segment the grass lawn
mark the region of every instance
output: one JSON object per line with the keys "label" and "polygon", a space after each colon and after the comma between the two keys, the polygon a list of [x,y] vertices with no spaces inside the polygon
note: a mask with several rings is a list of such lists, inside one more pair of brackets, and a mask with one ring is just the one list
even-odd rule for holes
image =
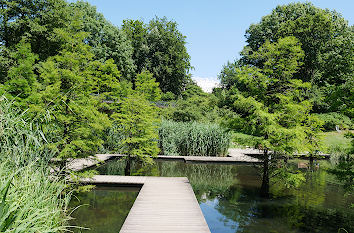
{"label": "grass lawn", "polygon": [[329,149],[335,147],[339,147],[345,149],[346,149],[350,147],[351,139],[345,137],[345,135],[347,132],[348,131],[343,131],[339,132],[335,131],[330,131],[332,132],[325,132],[321,134],[324,136],[323,140],[324,144],[327,149],[327,153]]}
{"label": "grass lawn", "polygon": [[[339,132],[335,131],[332,131],[328,132],[324,132],[322,133],[323,139],[323,143],[325,147],[324,151],[322,152],[329,153],[331,148],[338,147],[345,149],[347,149],[350,147],[351,139],[346,138],[345,135],[348,131],[343,131]],[[252,136],[240,133],[233,132],[232,139],[233,144],[232,142],[231,148],[235,147],[236,148],[242,148],[248,146],[252,147],[255,145],[254,138]]]}
{"label": "grass lawn", "polygon": [[255,142],[255,138],[257,138],[250,135],[245,134],[237,132],[233,132],[232,135],[232,139],[231,148],[239,148],[254,147],[256,143]]}

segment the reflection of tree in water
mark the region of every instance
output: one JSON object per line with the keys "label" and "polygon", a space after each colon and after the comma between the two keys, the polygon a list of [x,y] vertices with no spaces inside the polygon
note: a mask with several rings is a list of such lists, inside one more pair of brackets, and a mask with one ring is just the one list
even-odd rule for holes
{"label": "reflection of tree in water", "polygon": [[176,162],[171,163],[159,163],[160,176],[174,176],[181,177],[185,176],[188,177],[198,201],[204,201],[202,200],[213,198],[217,196],[222,196],[224,192],[226,192],[231,185],[237,181],[235,175],[235,167],[229,165],[205,164],[195,164]]}
{"label": "reflection of tree in water", "polygon": [[[126,189],[117,190],[117,188],[98,188],[89,192],[81,193],[73,197],[69,205],[74,208],[80,206],[77,210],[75,210],[71,216],[74,218],[69,224],[89,228],[91,233],[98,232],[96,233],[106,232],[104,233],[116,232],[120,229],[134,202],[138,194],[138,190],[124,190]],[[86,230],[76,230],[73,232],[89,232]]]}
{"label": "reflection of tree in water", "polygon": [[[237,222],[237,232],[336,232],[341,226],[349,232],[354,232],[354,210],[346,208],[350,205],[351,200],[344,198],[338,186],[328,181],[332,178],[322,168],[314,171],[302,170],[307,181],[297,188],[288,188],[285,183],[280,180],[273,179],[271,189],[273,198],[268,200],[259,198],[260,178],[253,166],[242,166],[211,164],[192,164],[180,162],[167,162],[159,161],[145,167],[135,161],[132,165],[132,171],[133,175],[167,176],[188,177],[199,202],[213,201],[217,199],[213,208],[225,217],[219,220],[226,226],[230,226],[230,221]],[[124,175],[124,162],[114,162],[105,165],[105,174]]]}
{"label": "reflection of tree in water", "polygon": [[283,196],[293,197],[294,204],[300,205],[306,207],[311,206],[313,207],[322,205],[325,199],[326,193],[325,194],[326,180],[326,173],[324,170],[320,170],[314,171],[304,169],[296,172],[301,172],[306,178],[306,182],[304,182],[297,188],[293,187],[289,188],[282,179],[278,179],[278,177],[273,177],[272,179],[271,192],[274,197],[285,197]]}
{"label": "reflection of tree in water", "polygon": [[326,233],[337,232],[339,228],[344,228],[349,232],[353,232],[353,217],[354,217],[353,213],[340,211],[335,209],[328,209],[312,207],[305,207],[291,203],[283,203],[276,200],[274,201],[258,202],[252,214],[253,216],[251,224],[244,225],[240,223],[240,232],[317,232]]}
{"label": "reflection of tree in water", "polygon": [[225,196],[226,201],[220,199],[218,204],[215,208],[228,219],[235,221],[239,224],[237,232],[337,232],[339,228],[343,228],[350,232],[354,232],[354,211],[347,208],[352,201],[347,198],[343,198],[343,193],[339,187],[328,182],[329,178],[327,173],[323,170],[319,169],[318,171],[304,171],[307,181],[297,188],[287,188],[285,184],[275,180],[271,190],[274,198],[269,200],[258,198],[257,192],[257,188],[247,187],[238,188],[232,186],[229,191],[229,196]]}
{"label": "reflection of tree in water", "polygon": [[[222,195],[233,183],[237,182],[235,175],[236,173],[237,167],[230,165],[206,164],[196,164],[186,163],[179,161],[171,161],[167,162],[161,161],[156,161],[152,164],[143,164],[133,160],[131,167],[132,175],[158,176],[165,177],[188,177],[198,200],[200,201],[206,198],[213,198]],[[116,161],[112,161],[98,168],[99,174],[116,175],[124,175],[124,170],[126,163],[124,160],[118,160]]]}

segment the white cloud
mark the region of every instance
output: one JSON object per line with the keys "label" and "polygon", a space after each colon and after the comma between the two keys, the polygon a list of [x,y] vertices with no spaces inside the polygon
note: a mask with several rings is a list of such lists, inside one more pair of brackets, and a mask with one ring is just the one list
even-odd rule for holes
{"label": "white cloud", "polygon": [[218,78],[210,77],[192,77],[192,78],[197,84],[199,86],[206,92],[211,93],[213,88],[218,86],[220,82],[216,79]]}

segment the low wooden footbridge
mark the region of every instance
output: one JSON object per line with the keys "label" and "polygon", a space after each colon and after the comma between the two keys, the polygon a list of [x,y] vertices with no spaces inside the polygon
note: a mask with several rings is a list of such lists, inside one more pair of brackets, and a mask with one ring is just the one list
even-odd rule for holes
{"label": "low wooden footbridge", "polygon": [[[82,179],[83,183],[102,185],[130,185],[141,186],[141,189],[120,231],[122,233],[147,233],[158,232],[171,233],[169,232],[189,233],[210,232],[209,228],[187,177],[158,177],[136,176],[121,176],[97,175],[92,178]],[[255,159],[247,161],[243,159],[241,160],[231,157],[198,157],[190,156],[186,157],[180,156],[159,156],[158,159],[179,160],[183,160],[186,162],[200,162],[243,163],[255,163],[260,162]],[[69,165],[72,170],[81,170],[95,165],[100,161],[105,161],[115,157],[123,157],[123,155],[105,154],[101,154],[89,159],[85,159],[73,160]]]}
{"label": "low wooden footbridge", "polygon": [[183,177],[157,177],[135,176],[118,176],[98,175],[90,179],[86,179],[82,181],[92,184],[117,185],[141,185],[142,187],[120,231],[122,233],[127,233],[180,232],[188,233],[207,232],[211,233],[207,224],[191,186],[187,178]]}

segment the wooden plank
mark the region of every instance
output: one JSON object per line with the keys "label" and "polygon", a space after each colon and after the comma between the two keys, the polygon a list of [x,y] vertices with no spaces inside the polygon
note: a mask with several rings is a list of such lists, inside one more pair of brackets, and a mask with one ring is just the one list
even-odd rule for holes
{"label": "wooden plank", "polygon": [[77,171],[83,170],[83,169],[91,167],[99,163],[107,160],[113,157],[108,154],[97,154],[97,155],[86,158],[74,159],[70,161],[68,161],[68,165],[67,165],[70,170]]}
{"label": "wooden plank", "polygon": [[124,223],[120,232],[123,233],[130,233],[137,232],[141,233],[150,232],[210,232],[210,231],[203,215],[196,198],[187,178],[183,177],[178,178],[170,177],[146,177],[146,180],[127,218]]}
{"label": "wooden plank", "polygon": [[186,156],[184,158],[186,162],[204,162],[223,163],[260,163],[261,161],[257,159],[250,157],[246,159],[241,159],[234,157],[216,157],[198,156]]}
{"label": "wooden plank", "polygon": [[[182,160],[186,162],[195,162],[224,163],[234,163],[236,164],[240,163],[244,164],[244,163],[248,164],[257,163],[262,163],[259,159],[248,156],[243,156],[242,158],[234,157],[221,157],[201,156],[170,156],[160,155],[156,157],[157,159],[170,160]],[[114,157],[123,158],[121,157],[126,157],[126,155],[116,154],[108,154],[105,156],[110,156],[110,158]],[[98,156],[102,156],[104,154],[98,154]]]}
{"label": "wooden plank", "polygon": [[122,176],[104,175],[96,175],[91,178],[84,178],[80,180],[81,183],[98,184],[113,184],[122,185],[126,184],[137,185],[142,185],[145,183],[146,179],[146,177],[144,176]]}

